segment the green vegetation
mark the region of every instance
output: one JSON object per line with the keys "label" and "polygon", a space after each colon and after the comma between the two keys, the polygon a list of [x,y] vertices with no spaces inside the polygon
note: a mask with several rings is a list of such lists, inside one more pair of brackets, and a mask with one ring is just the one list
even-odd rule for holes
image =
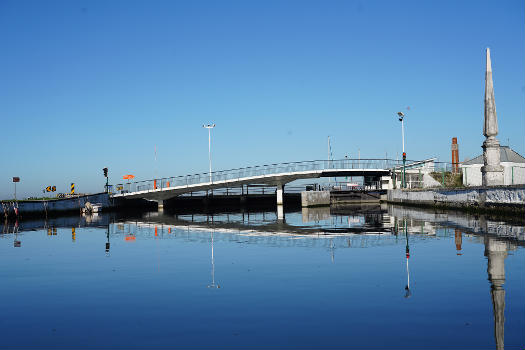
{"label": "green vegetation", "polygon": [[448,171],[444,172],[435,172],[429,173],[432,177],[446,188],[453,188],[464,187],[463,184],[462,173],[455,173]]}

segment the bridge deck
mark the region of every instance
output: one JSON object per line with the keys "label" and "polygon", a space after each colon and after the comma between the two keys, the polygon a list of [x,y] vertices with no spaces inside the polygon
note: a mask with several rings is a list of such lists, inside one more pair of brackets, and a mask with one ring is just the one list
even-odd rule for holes
{"label": "bridge deck", "polygon": [[151,180],[118,185],[120,189],[112,196],[126,198],[140,198],[152,200],[165,200],[185,193],[209,190],[228,187],[238,187],[248,184],[263,184],[273,186],[280,186],[299,179],[344,176],[384,176],[390,173],[389,169],[397,165],[396,161],[385,159],[345,159],[336,161],[313,161],[277,164],[268,165],[208,173]]}

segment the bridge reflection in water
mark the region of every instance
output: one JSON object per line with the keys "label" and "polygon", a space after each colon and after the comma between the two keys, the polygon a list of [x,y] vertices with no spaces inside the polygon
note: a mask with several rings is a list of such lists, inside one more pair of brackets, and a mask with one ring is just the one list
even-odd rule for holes
{"label": "bridge reflection in water", "polygon": [[113,249],[122,249],[118,245],[112,246],[111,242],[126,240],[180,240],[210,244],[210,281],[206,286],[214,290],[223,286],[216,281],[215,262],[218,242],[235,242],[283,248],[292,247],[303,247],[326,250],[333,263],[337,262],[337,250],[387,246],[399,246],[399,254],[406,262],[406,281],[400,281],[400,296],[414,297],[418,294],[410,275],[410,269],[417,260],[408,265],[411,258],[418,255],[418,243],[441,238],[450,238],[451,248],[459,255],[463,254],[463,239],[485,245],[484,254],[487,260],[487,272],[493,309],[494,337],[497,349],[504,349],[505,311],[505,260],[509,252],[525,245],[525,228],[523,224],[502,223],[499,219],[492,220],[482,215],[473,216],[448,212],[440,213],[395,206],[368,205],[349,208],[305,208],[300,212],[288,214],[285,220],[279,220],[276,212],[232,212],[228,213],[164,215],[157,212],[149,213],[130,219],[106,216],[73,218],[59,218],[43,222],[4,223],[1,231],[4,239],[12,234],[14,247],[23,248],[23,232],[43,228],[56,235],[57,227],[70,227],[73,242],[79,235],[78,227],[91,226],[105,228],[104,251],[108,257]]}
{"label": "bridge reflection in water", "polygon": [[[334,262],[336,249],[363,248],[375,246],[396,245],[404,238],[406,245],[405,252],[407,277],[404,296],[411,297],[409,261],[410,257],[410,244],[414,239],[418,241],[454,235],[454,247],[461,256],[463,235],[467,235],[471,240],[484,244],[487,261],[487,271],[493,308],[494,334],[497,349],[504,349],[505,307],[505,260],[507,252],[525,244],[523,226],[499,225],[483,217],[476,219],[459,214],[435,214],[421,210],[416,210],[390,206],[389,211],[402,211],[404,215],[399,217],[389,215],[379,206],[358,207],[346,213],[342,209],[337,213],[330,212],[330,208],[302,208],[300,223],[297,216],[294,222],[279,221],[273,212],[252,213],[193,214],[169,216],[151,213],[140,220],[128,221],[112,224],[113,237],[117,237],[124,232],[131,232],[136,235],[151,235],[155,227],[160,233],[159,239],[181,239],[205,242],[210,241],[211,247],[211,268],[212,280],[208,287],[220,288],[215,281],[214,247],[214,234],[221,233],[219,240],[237,241],[243,243],[268,245],[274,247],[296,246],[326,249]],[[437,230],[445,221],[449,225],[443,230]],[[466,219],[472,227],[464,227]],[[421,216],[426,219],[431,221],[420,220]],[[463,227],[464,232],[456,227]],[[454,221],[454,217],[462,219]],[[486,232],[479,228],[484,227]]]}

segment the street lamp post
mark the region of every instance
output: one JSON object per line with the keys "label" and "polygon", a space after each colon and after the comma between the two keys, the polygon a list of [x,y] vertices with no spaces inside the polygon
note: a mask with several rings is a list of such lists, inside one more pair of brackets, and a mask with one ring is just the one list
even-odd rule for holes
{"label": "street lamp post", "polygon": [[403,164],[402,183],[402,188],[406,188],[406,174],[405,170],[406,160],[405,146],[404,133],[404,118],[405,116],[403,112],[398,112],[397,114],[401,123],[402,135],[402,142],[403,160]]}
{"label": "street lamp post", "polygon": [[204,128],[208,129],[209,139],[209,174],[210,184],[212,181],[212,171],[211,152],[211,129],[212,129],[217,125],[213,124],[206,124],[208,125],[203,125],[203,129]]}

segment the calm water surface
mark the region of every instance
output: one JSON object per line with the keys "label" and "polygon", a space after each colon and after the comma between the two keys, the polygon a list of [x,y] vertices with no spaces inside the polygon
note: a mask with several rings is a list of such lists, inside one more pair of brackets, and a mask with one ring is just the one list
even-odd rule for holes
{"label": "calm water surface", "polygon": [[320,209],[285,214],[285,220],[278,220],[275,212],[214,214],[159,215],[154,213],[123,220],[108,216],[57,219],[46,222],[20,222],[18,228],[11,223],[0,227],[0,340],[0,348],[326,348],[428,348],[523,349],[525,345],[525,226],[453,213],[441,214],[396,207],[368,207],[338,210]]}

